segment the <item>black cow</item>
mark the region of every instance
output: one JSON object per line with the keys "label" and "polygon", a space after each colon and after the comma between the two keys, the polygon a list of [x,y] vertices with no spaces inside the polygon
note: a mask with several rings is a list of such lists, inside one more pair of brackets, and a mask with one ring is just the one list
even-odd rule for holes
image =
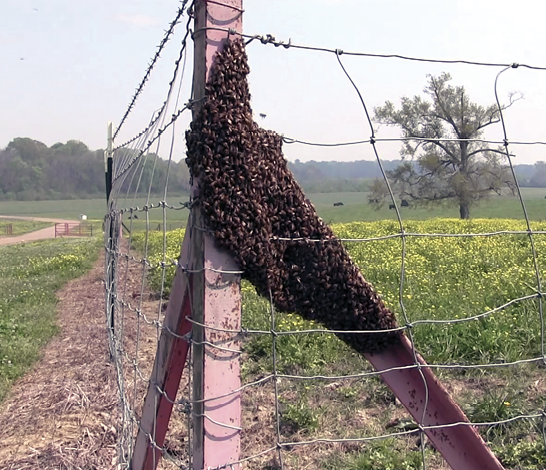
{"label": "black cow", "polygon": [[393,210],[395,209],[395,205],[394,204],[390,204],[389,206],[389,210]]}
{"label": "black cow", "polygon": [[342,206],[345,204],[342,202],[337,202],[333,203],[334,208],[335,207]]}
{"label": "black cow", "polygon": [[401,206],[404,207],[409,207],[409,202],[407,200],[403,199],[401,201]]}

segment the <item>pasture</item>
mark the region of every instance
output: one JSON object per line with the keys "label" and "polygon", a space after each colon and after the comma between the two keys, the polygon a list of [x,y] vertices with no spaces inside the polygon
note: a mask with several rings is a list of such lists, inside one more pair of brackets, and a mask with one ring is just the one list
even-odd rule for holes
{"label": "pasture", "polygon": [[[43,201],[0,201],[0,215],[13,215],[35,217],[46,217],[78,220],[79,214],[86,214],[89,220],[102,221],[107,210],[105,199],[75,199],[73,200]],[[167,230],[185,226],[189,213],[187,209],[175,210],[167,210]],[[154,208],[148,212],[150,230],[156,230],[163,225],[163,212],[161,208]],[[142,212],[137,212],[131,228],[130,225],[129,214],[125,215],[124,222],[129,229],[146,230],[146,214]],[[129,207],[137,207],[142,208],[146,203],[146,198],[139,198],[134,201],[131,199],[126,201],[126,205],[122,205],[124,201],[120,202],[120,208]],[[188,200],[187,196],[182,195],[170,198],[169,203],[175,206]],[[162,197],[150,197],[150,204],[157,205]]]}
{"label": "pasture", "polygon": [[[328,223],[346,223],[356,221],[372,221],[396,219],[395,211],[389,210],[388,205],[376,211],[367,202],[367,192],[339,192],[337,193],[312,193],[307,195],[316,208],[320,216]],[[106,211],[105,199],[76,199],[74,200],[44,201],[0,201],[0,215],[11,215],[77,219],[80,213],[86,214],[91,220],[102,220]],[[471,210],[471,218],[502,218],[519,219],[523,218],[520,202],[515,196],[493,196]],[[409,207],[400,207],[402,218],[409,220],[425,220],[435,218],[458,218],[458,209],[455,205],[429,208],[415,207],[412,203]],[[528,210],[529,216],[532,220],[546,220],[546,189],[538,188],[522,188],[522,194]],[[184,227],[188,217],[188,209],[167,210],[167,228]],[[149,210],[150,229],[157,229],[158,224],[163,224],[163,211],[159,208]],[[132,198],[120,203],[120,207],[143,207],[146,198],[138,198],[133,202]],[[135,230],[145,230],[145,213],[139,212],[133,222]],[[168,197],[169,204],[176,206],[188,200],[188,195]],[[162,196],[155,195],[150,198],[150,202],[157,206]],[[333,207],[335,202],[343,202],[343,206]],[[124,221],[128,225],[127,214]]]}
{"label": "pasture", "polygon": [[[452,367],[434,370],[473,422],[496,422],[527,414],[539,413],[546,405],[546,386],[539,362],[491,368],[490,364],[501,365],[541,357],[541,319],[536,298],[516,303],[478,319],[459,323],[463,319],[481,315],[514,299],[535,293],[536,279],[528,236],[522,235],[500,235],[489,237],[453,238],[408,238],[402,299],[409,321],[430,320],[454,321],[439,324],[419,323],[411,329],[417,348],[429,364],[446,364]],[[290,376],[334,376],[331,380],[283,378],[278,383],[282,420],[281,435],[290,442],[305,441],[321,438],[357,438],[413,429],[414,424],[386,386],[376,377],[343,379],[339,376],[371,372],[369,364],[331,333],[282,335],[276,339],[278,373]],[[292,468],[314,468],[358,470],[421,469],[421,455],[416,444],[416,435],[348,448],[316,446],[314,456],[296,446],[288,457]],[[399,301],[401,253],[402,245],[399,237],[377,241],[346,243],[347,249],[365,276],[381,294],[386,304],[396,313],[400,323],[405,324]],[[544,469],[546,464],[539,420],[523,419],[498,425],[480,427],[480,432],[507,468]],[[406,231],[414,233],[482,233],[503,230],[525,230],[524,222],[510,219],[460,221],[456,219],[433,219],[425,221],[406,221]],[[244,403],[252,404],[253,413],[242,420],[251,426],[258,417],[265,433],[246,443],[252,454],[274,441],[271,392],[257,387],[245,391]],[[272,335],[246,336],[242,362],[243,382],[251,382],[272,372]],[[268,331],[271,327],[269,303],[243,280],[243,328]],[[396,221],[337,223],[333,229],[341,238],[366,238],[393,234],[399,231]],[[321,327],[291,312],[277,312],[276,329],[283,331],[294,331]],[[149,260],[155,263],[162,260],[162,234],[156,233],[149,237]],[[177,258],[183,230],[168,232],[167,258]],[[546,236],[535,235],[540,273],[546,269]],[[426,452],[430,468],[444,468],[438,455],[430,447]],[[161,270],[153,270],[148,279],[151,289],[158,290],[161,282]],[[136,234],[133,239],[135,250],[143,250],[144,234]],[[546,230],[546,222],[535,222],[533,229]],[[168,268],[166,286],[170,285],[174,269]]]}
{"label": "pasture", "polygon": [[[323,193],[321,194],[310,194],[309,197],[315,206],[320,216],[328,223],[346,223],[356,221],[374,221],[396,219],[395,210],[389,210],[388,203],[379,210],[373,210],[367,202],[367,193]],[[471,218],[499,218],[522,219],[523,215],[519,198],[512,196],[502,195],[504,196],[493,196],[489,199],[481,202],[479,206],[473,207],[471,211]],[[416,206],[410,202],[410,207],[400,207],[400,201],[398,201],[401,214],[403,220],[424,220],[436,218],[459,218],[458,207],[454,205],[439,206],[428,208]],[[522,195],[531,220],[546,220],[546,189],[538,188],[522,188]],[[333,207],[335,202],[343,202],[343,206]]]}
{"label": "pasture", "polygon": [[56,298],[55,291],[69,280],[83,275],[97,257],[99,246],[97,239],[55,240],[34,243],[20,244],[0,247],[0,317],[0,401],[5,397],[12,383],[26,372],[39,357],[41,348],[56,334]]}

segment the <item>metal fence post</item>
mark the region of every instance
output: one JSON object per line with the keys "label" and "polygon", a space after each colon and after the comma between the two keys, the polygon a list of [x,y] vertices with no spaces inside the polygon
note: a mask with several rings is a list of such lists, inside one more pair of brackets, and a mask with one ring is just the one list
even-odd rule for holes
{"label": "metal fence post", "polygon": [[[192,316],[198,323],[193,325],[194,414],[193,423],[194,430],[193,469],[212,468],[238,461],[240,449],[241,395],[237,393],[220,399],[214,398],[240,388],[240,372],[239,355],[235,351],[240,349],[239,341],[233,339],[233,334],[207,329],[206,326],[235,330],[240,330],[241,299],[239,275],[227,274],[217,271],[237,271],[238,267],[230,255],[217,249],[211,236],[198,229],[204,226],[198,205],[192,209],[192,225],[189,229],[192,237],[192,256],[190,267],[197,272],[193,275]],[[195,3],[194,48],[194,98],[198,103],[205,95],[205,85],[213,63],[215,53],[221,49],[228,36],[227,28],[242,33],[242,0],[225,0],[221,3],[201,1]],[[194,196],[199,195],[196,181],[193,187]],[[193,110],[194,117],[199,114],[199,104]],[[219,344],[223,349],[216,349],[210,344]],[[239,465],[235,464],[230,467],[239,470]]]}
{"label": "metal fence post", "polygon": [[[194,379],[192,412],[193,416],[193,442],[192,469],[213,468],[227,464],[232,470],[239,470],[238,461],[240,448],[240,392],[221,399],[210,400],[240,387],[239,353],[226,352],[226,349],[239,349],[239,342],[228,335],[188,322],[189,315],[201,325],[216,326],[236,330],[240,328],[241,307],[239,275],[222,271],[238,272],[238,267],[230,254],[216,248],[213,239],[202,231],[203,223],[199,206],[195,205],[192,209],[181,252],[179,266],[190,268],[191,274],[179,268],[173,283],[149,386],[131,464],[131,470],[154,470],[157,466],[187,355],[189,343],[184,337],[190,332],[194,349],[193,355]],[[229,33],[204,27],[242,30],[242,0],[225,0],[221,3],[196,0],[194,7],[195,24],[194,29],[194,99],[198,104],[205,93],[205,85],[215,52],[221,49]],[[195,180],[192,190],[193,197],[198,196],[198,186]],[[194,115],[200,111],[197,105],[193,110]],[[215,344],[225,349],[216,349]]]}

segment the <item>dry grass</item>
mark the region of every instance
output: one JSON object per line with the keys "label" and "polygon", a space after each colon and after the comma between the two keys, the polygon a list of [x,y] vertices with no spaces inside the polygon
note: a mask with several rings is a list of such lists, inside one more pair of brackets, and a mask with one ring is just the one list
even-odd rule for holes
{"label": "dry grass", "polygon": [[115,455],[116,436],[119,419],[117,389],[107,351],[104,321],[104,298],[102,281],[103,263],[101,259],[86,276],[70,282],[58,293],[59,301],[58,305],[60,334],[47,345],[43,352],[43,357],[30,372],[17,382],[0,408],[0,468],[12,470],[36,468],[48,469],[95,468],[111,468]]}

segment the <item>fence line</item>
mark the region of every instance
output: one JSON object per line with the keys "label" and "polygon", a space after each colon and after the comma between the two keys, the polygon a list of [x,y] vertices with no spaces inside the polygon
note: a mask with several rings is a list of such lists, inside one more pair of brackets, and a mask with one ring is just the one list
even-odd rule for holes
{"label": "fence line", "polygon": [[[117,226],[125,214],[145,213],[145,233],[141,258],[134,245],[133,217],[130,218],[128,239],[116,239],[111,248],[107,239],[105,250],[107,259],[113,259],[117,277],[111,285],[106,284],[106,294],[112,296],[118,329],[109,331],[110,350],[117,372],[121,401],[123,423],[118,455],[120,468],[128,468],[133,449],[136,430],[143,430],[138,411],[139,387],[151,385],[172,404],[181,406],[188,422],[187,437],[191,437],[190,420],[194,416],[193,405],[217,400],[269,383],[274,387],[275,442],[269,448],[216,468],[229,468],[243,462],[250,462],[268,454],[276,453],[280,469],[287,465],[284,454],[288,449],[325,443],[361,443],[420,434],[423,469],[427,468],[426,440],[422,437],[425,430],[464,426],[489,427],[524,420],[542,422],[542,438],[546,440],[544,429],[545,411],[520,414],[512,418],[487,422],[458,422],[432,426],[418,425],[417,429],[356,438],[321,438],[299,441],[282,441],[279,380],[314,381],[329,381],[375,377],[391,371],[415,369],[420,373],[427,398],[423,408],[423,421],[428,408],[428,385],[421,369],[456,370],[494,369],[546,363],[542,281],[534,237],[546,234],[546,230],[532,230],[531,224],[512,163],[509,145],[545,145],[546,142],[509,142],[502,109],[497,93],[497,81],[503,72],[520,67],[541,71],[546,68],[522,64],[505,64],[452,60],[425,59],[398,55],[384,55],[305,46],[275,40],[271,35],[248,35],[220,28],[203,28],[190,33],[190,17],[185,0],[182,4],[117,129],[117,134],[131,111],[163,48],[184,12],[189,15],[180,56],[185,50],[187,37],[212,29],[222,31],[264,44],[335,54],[339,64],[357,95],[365,114],[364,124],[370,128],[371,136],[369,140],[328,144],[307,142],[283,136],[284,143],[320,146],[335,146],[371,144],[395,210],[400,232],[376,237],[317,239],[301,237],[290,238],[274,237],[271,241],[282,243],[326,243],[333,242],[358,243],[397,239],[401,241],[401,258],[398,303],[405,324],[393,331],[405,331],[412,344],[414,364],[384,370],[333,376],[278,373],[277,341],[282,337],[309,334],[376,334],[382,330],[365,331],[310,329],[291,331],[278,330],[273,299],[270,293],[269,304],[270,330],[224,328],[220,325],[207,325],[190,318],[189,322],[206,330],[232,334],[234,339],[252,336],[271,336],[272,373],[243,385],[239,389],[202,400],[195,400],[189,392],[184,397],[172,400],[150,375],[145,341],[155,336],[156,346],[162,331],[189,343],[191,355],[193,344],[240,354],[241,350],[230,349],[209,341],[195,341],[191,334],[179,335],[162,321],[163,296],[167,269],[173,267],[186,276],[208,270],[224,274],[242,274],[240,270],[195,269],[167,256],[167,212],[193,208],[195,200],[176,205],[168,203],[168,173],[165,179],[163,199],[156,204],[150,203],[151,177],[146,204],[141,207],[134,205],[146,162],[145,153],[156,143],[158,151],[162,136],[169,128],[172,132],[169,155],[169,162],[173,156],[174,129],[177,118],[195,103],[190,96],[187,104],[175,113],[167,124],[157,125],[165,116],[179,72],[178,61],[166,100],[159,113],[140,134],[116,148],[117,152],[131,146],[131,152],[117,159],[113,202],[123,198],[121,187],[130,169],[136,165],[142,165],[138,180],[132,181],[138,171],[133,172],[125,197],[126,202],[130,191],[134,189],[133,205],[120,209],[115,203],[106,218],[107,224]],[[480,233],[418,233],[406,232],[396,198],[388,177],[382,166],[378,146],[381,142],[419,140],[414,138],[384,139],[376,137],[365,99],[342,63],[342,55],[399,59],[432,63],[461,64],[503,68],[495,79],[495,94],[504,135],[503,142],[478,139],[420,139],[424,141],[476,142],[502,145],[512,173],[527,230],[503,230]],[[507,236],[528,236],[536,286],[534,293],[510,300],[481,314],[446,320],[424,319],[410,321],[404,301],[406,280],[407,242],[413,238],[465,238]],[[533,300],[538,302],[541,356],[509,362],[491,362],[480,364],[421,364],[414,345],[413,330],[422,325],[449,325],[478,321],[518,303]],[[149,218],[152,209],[161,209],[162,221],[159,225],[162,236],[162,260],[156,263],[149,261],[150,233],[155,225]],[[157,307],[151,312],[156,318],[148,317],[144,302],[149,274],[161,269],[160,294]],[[151,434],[145,433],[149,443],[166,458],[182,468],[191,468],[191,446],[182,458],[168,446],[159,446]],[[216,421],[204,413],[199,415],[221,426],[236,430],[241,428]],[[144,332],[146,325],[156,330],[148,338]],[[130,301],[131,289],[138,299],[135,305]],[[192,226],[191,230],[210,232],[206,228]],[[133,283],[135,269],[139,278]],[[190,392],[192,388],[189,381],[186,386]]]}

